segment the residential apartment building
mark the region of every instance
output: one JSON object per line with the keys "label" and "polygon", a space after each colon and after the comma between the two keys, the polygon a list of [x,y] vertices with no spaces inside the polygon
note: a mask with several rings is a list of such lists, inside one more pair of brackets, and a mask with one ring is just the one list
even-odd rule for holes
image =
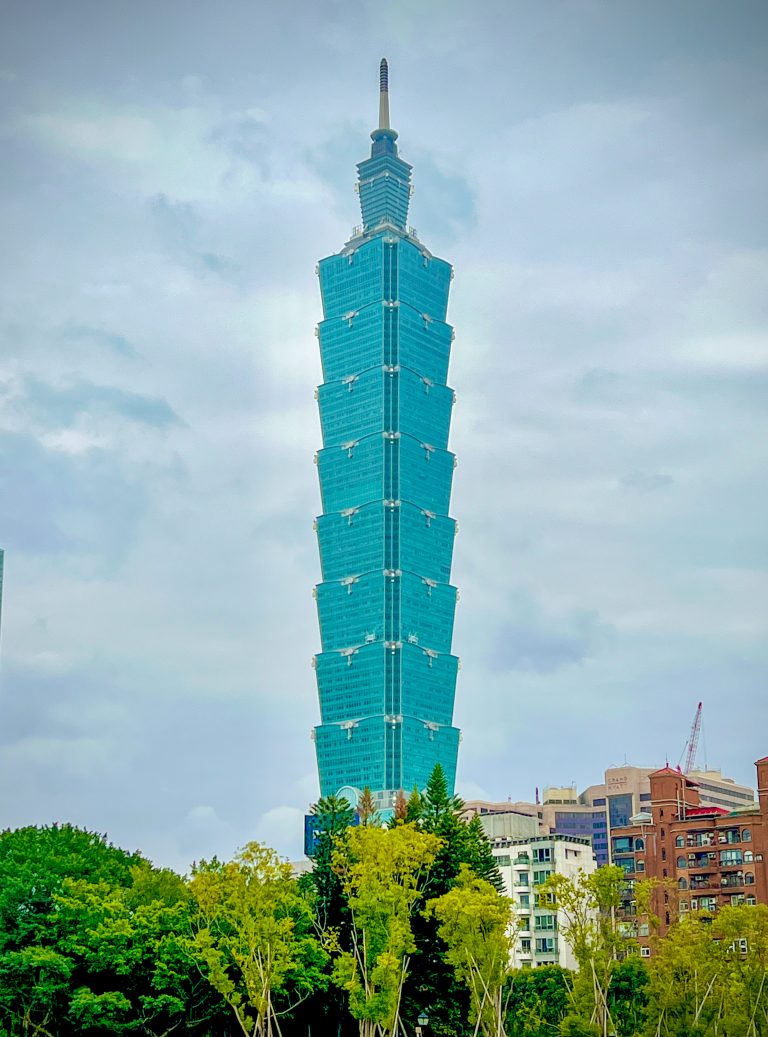
{"label": "residential apartment building", "polygon": [[491,840],[493,853],[503,880],[505,894],[511,898],[515,929],[511,961],[514,968],[525,968],[548,964],[557,964],[574,970],[577,966],[572,950],[561,934],[563,917],[561,912],[537,905],[537,887],[541,886],[551,874],[556,873],[575,879],[581,869],[588,874],[593,872],[597,866],[588,840],[559,835],[538,835],[520,839],[495,838]]}
{"label": "residential apartment building", "polygon": [[624,869],[627,879],[622,916],[628,932],[639,936],[642,954],[649,955],[651,951],[649,921],[637,915],[634,883],[643,878],[659,880],[652,901],[652,911],[660,920],[659,936],[664,936],[679,915],[695,910],[713,913],[724,905],[768,903],[768,756],[757,761],[758,802],[731,810],[704,801],[711,792],[690,776],[668,766],[649,775],[651,798],[646,809],[633,816],[628,825],[612,830],[611,838],[612,861]]}

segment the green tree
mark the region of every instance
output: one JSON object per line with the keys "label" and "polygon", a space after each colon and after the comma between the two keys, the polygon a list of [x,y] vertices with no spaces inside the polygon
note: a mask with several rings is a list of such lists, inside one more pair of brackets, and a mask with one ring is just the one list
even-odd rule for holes
{"label": "green tree", "polygon": [[333,854],[339,841],[344,839],[350,827],[355,823],[356,817],[355,811],[344,797],[331,796],[320,799],[311,809],[311,813],[316,820],[316,835],[314,848],[310,854],[313,867],[303,881],[303,885],[313,890],[314,904],[319,931],[340,930],[348,923],[348,912],[340,878],[333,866]]}
{"label": "green tree", "polygon": [[503,893],[503,883],[499,869],[479,815],[475,813],[466,827],[466,861],[475,873],[490,883],[499,893]]}
{"label": "green tree", "polygon": [[438,837],[419,831],[413,824],[403,824],[391,829],[367,826],[350,829],[344,843],[334,852],[334,864],[342,880],[352,920],[352,945],[350,951],[340,947],[335,963],[334,980],[348,995],[351,1014],[358,1021],[360,1037],[385,1037],[398,1031],[402,988],[408,971],[409,959],[415,948],[412,930],[412,916],[420,899],[419,888],[441,845]]}
{"label": "green tree", "polygon": [[728,905],[720,909],[711,925],[712,936],[724,965],[718,1007],[717,1021],[722,1021],[723,1031],[728,1034],[742,1033],[747,1037],[764,1037],[768,1032],[768,906],[761,904],[756,906],[742,905]]}
{"label": "green tree", "polygon": [[[458,796],[450,794],[442,767],[437,763],[422,794],[415,788],[408,801],[406,818],[421,829],[440,838],[442,843],[434,864],[428,873],[423,891],[425,899],[435,898],[449,892],[459,875],[462,865],[468,865],[477,874],[501,890],[501,880],[488,842],[479,820],[468,823],[464,817],[464,804]],[[467,989],[457,978],[454,970],[445,957],[446,947],[437,933],[438,923],[434,916],[419,914],[414,919],[413,927],[416,949],[403,993],[402,1015],[407,1024],[413,1028],[419,1012],[429,1005],[429,1033],[435,1037],[453,1037],[466,1031],[470,1003]]]}
{"label": "green tree", "polygon": [[506,1022],[508,1037],[555,1037],[560,1031],[560,1025],[569,1010],[572,974],[557,964],[540,966],[535,969],[517,969],[511,973],[505,994]]}
{"label": "green tree", "polygon": [[650,967],[649,1006],[646,1033],[651,1037],[764,1037],[768,1034],[768,910],[767,906],[724,906],[714,917],[705,912],[690,912],[671,928],[666,938],[658,942]]}
{"label": "green tree", "polygon": [[[658,943],[655,956],[651,959],[651,981],[649,985],[649,1004],[647,1033],[659,1037],[706,1037],[713,1032],[709,1025],[711,1013],[715,1008],[717,996],[716,985],[721,967],[711,935],[709,920],[693,912],[671,928],[666,938]],[[746,1037],[746,1030],[739,1036]]]}
{"label": "green tree", "polygon": [[626,880],[622,868],[607,866],[589,874],[580,869],[575,879],[554,873],[538,889],[539,902],[558,910],[560,934],[570,946],[579,965],[579,972],[574,983],[572,1014],[563,1021],[562,1028],[572,1034],[593,1032],[606,1037],[616,1028],[609,1005],[609,989],[613,972],[630,945],[617,926],[616,915]]}
{"label": "green tree", "polygon": [[75,967],[75,961],[50,947],[34,944],[18,949],[5,949],[0,956],[0,1017],[5,1028],[0,1033],[40,1035],[47,1037],[56,1030],[56,1021],[67,1013],[71,988],[71,977]]}
{"label": "green tree", "polygon": [[617,962],[613,969],[608,994],[609,1011],[614,1022],[617,1037],[634,1037],[641,1032],[647,1016],[649,973],[645,960],[634,952]]}
{"label": "green tree", "polygon": [[457,880],[448,892],[428,902],[427,913],[435,916],[439,923],[438,934],[447,947],[446,959],[471,995],[471,1022],[475,1023],[475,1032],[491,1037],[505,1037],[502,991],[509,972],[512,942],[510,901],[465,864],[461,868]]}
{"label": "green tree", "polygon": [[57,947],[77,961],[76,981],[69,1006],[69,1017],[84,1031],[100,1027],[114,1034],[141,1032],[158,1037],[182,1026],[188,1029],[208,1023],[218,1026],[223,1022],[223,1005],[200,974],[188,951],[191,899],[185,882],[171,871],[155,869],[145,863],[132,869],[133,884],[128,887],[68,878],[56,898]]}
{"label": "green tree", "polygon": [[423,809],[423,798],[417,786],[415,785],[407,801],[407,806],[405,820],[411,823],[415,823],[421,820]]}
{"label": "green tree", "polygon": [[119,1034],[141,1032],[147,1037],[209,1024],[219,1033],[225,1034],[223,1004],[201,977],[186,948],[189,929],[189,896],[184,881],[171,872],[155,869],[138,854],[129,854],[108,844],[104,837],[65,825],[5,832],[0,837],[0,1032],[15,1035]]}
{"label": "green tree", "polygon": [[249,1037],[272,1037],[280,1032],[279,1017],[291,1013],[298,1004],[324,983],[325,954],[312,932],[313,921],[309,906],[291,875],[290,865],[280,860],[274,851],[252,841],[229,863],[201,862],[193,871],[190,887],[197,909],[193,946],[212,985],[231,1007],[242,1030]]}
{"label": "green tree", "polygon": [[[357,823],[356,812],[344,797],[330,796],[320,799],[311,809],[315,822],[316,840],[310,856],[313,868],[298,880],[312,908],[316,932],[323,945],[329,950],[351,949],[351,918],[341,878],[333,866],[333,853],[336,848],[344,844],[348,830]],[[336,1035],[357,1030],[357,1025],[351,1026],[347,998],[344,992],[329,982],[329,986],[318,990],[296,1012],[296,1030],[304,1035],[310,1030]],[[327,975],[330,982],[331,966],[330,959],[327,966]]]}

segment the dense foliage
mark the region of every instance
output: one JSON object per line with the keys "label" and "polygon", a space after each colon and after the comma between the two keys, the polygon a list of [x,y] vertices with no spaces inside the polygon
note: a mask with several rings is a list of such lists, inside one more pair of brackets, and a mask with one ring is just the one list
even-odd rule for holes
{"label": "dense foliage", "polygon": [[146,859],[111,846],[104,837],[66,825],[24,829],[0,834],[0,1033],[3,1037],[114,1034],[138,1034],[161,1037],[173,1031],[223,1035],[234,1033],[227,1008],[200,971],[188,948],[193,906],[187,884],[171,871],[154,869]]}
{"label": "dense foliage", "polygon": [[317,836],[311,871],[297,879],[271,849],[251,842],[230,862],[200,862],[186,879],[109,844],[105,837],[62,824],[0,833],[0,1037],[93,1037],[115,1035],[225,1037],[394,1037],[414,1034],[419,1014],[429,1014],[425,1037],[606,1037],[768,1037],[768,906],[726,906],[714,917],[698,912],[681,917],[664,940],[652,939],[653,957],[642,958],[617,925],[615,907],[622,876],[610,868],[571,881],[556,876],[539,889],[539,899],[560,910],[560,937],[569,943],[580,966],[576,975],[558,966],[510,970],[511,911],[480,823],[462,820],[463,804],[450,794],[438,767],[424,792],[399,797],[393,817],[383,826],[367,793],[357,814],[342,800],[330,796],[314,806]]}

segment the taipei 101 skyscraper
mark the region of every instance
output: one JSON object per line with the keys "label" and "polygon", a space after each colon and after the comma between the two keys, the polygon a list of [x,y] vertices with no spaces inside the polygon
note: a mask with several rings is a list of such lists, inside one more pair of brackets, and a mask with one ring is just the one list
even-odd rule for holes
{"label": "taipei 101 skyscraper", "polygon": [[322,650],[314,657],[322,722],[314,730],[321,796],[342,792],[352,801],[368,785],[380,809],[391,808],[398,790],[423,789],[436,762],[442,765],[451,791],[455,781],[459,731],[452,725],[458,660],[451,651],[457,591],[450,581],[456,522],[448,515],[455,456],[447,449],[454,393],[446,384],[453,329],[445,322],[452,267],[429,252],[407,224],[412,167],[398,156],[397,133],[390,127],[387,61],[381,60],[379,125],[371,134],[371,156],[357,165],[362,222],[342,250],[318,263],[324,320],[317,326],[324,383],[317,389],[323,445],[317,456],[323,513],[316,520],[322,575],[316,591]]}

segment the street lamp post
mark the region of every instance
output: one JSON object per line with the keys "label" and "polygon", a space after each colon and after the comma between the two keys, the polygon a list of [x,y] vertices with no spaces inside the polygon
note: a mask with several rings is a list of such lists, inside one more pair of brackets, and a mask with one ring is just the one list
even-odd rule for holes
{"label": "street lamp post", "polygon": [[416,1028],[416,1037],[422,1037],[423,1029],[428,1025],[429,1019],[428,1015],[424,1012],[421,1012],[418,1017],[418,1024]]}

